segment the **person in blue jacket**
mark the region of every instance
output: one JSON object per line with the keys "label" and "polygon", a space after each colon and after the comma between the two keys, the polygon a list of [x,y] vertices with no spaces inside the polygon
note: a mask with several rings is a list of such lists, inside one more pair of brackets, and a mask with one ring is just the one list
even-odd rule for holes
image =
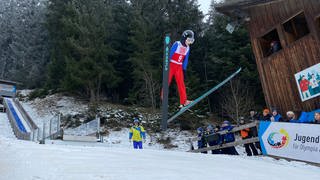
{"label": "person in blue jacket", "polygon": [[[233,128],[233,127],[229,121],[224,121],[221,126],[221,131],[224,131],[225,130],[229,132],[229,133],[222,135],[222,141],[223,143],[227,143],[234,142],[235,140],[235,138],[234,133],[230,132]],[[222,153],[224,154],[235,155],[239,155],[234,146],[230,147],[228,147],[221,149]]]}
{"label": "person in blue jacket", "polygon": [[[206,141],[204,129],[202,127],[198,127],[200,128],[197,128],[197,132],[198,142],[197,140],[198,149],[204,148],[207,147],[207,141]],[[207,153],[206,150],[205,152],[201,152],[203,153]]]}
{"label": "person in blue jacket", "polygon": [[139,124],[139,120],[138,118],[134,118],[134,125],[130,128],[129,137],[129,141],[132,142],[133,140],[133,145],[134,149],[143,149],[142,145],[142,141],[144,141],[145,143],[146,137],[144,127]]}
{"label": "person in blue jacket", "polygon": [[272,109],[272,116],[270,118],[271,121],[276,122],[283,122],[284,121],[281,115],[279,114],[277,109]]}

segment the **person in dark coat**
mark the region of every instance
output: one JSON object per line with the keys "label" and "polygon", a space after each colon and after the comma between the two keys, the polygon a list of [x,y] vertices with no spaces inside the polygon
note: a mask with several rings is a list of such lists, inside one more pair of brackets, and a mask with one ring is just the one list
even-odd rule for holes
{"label": "person in dark coat", "polygon": [[262,116],[260,117],[260,121],[271,121],[270,117],[271,118],[270,110],[268,109],[264,109],[263,112]]}
{"label": "person in dark coat", "polygon": [[250,109],[249,111],[249,115],[248,120],[251,122],[259,120],[259,116],[255,110],[254,109]]}
{"label": "person in dark coat", "polygon": [[[221,143],[221,136],[218,132],[220,129],[220,127],[216,127],[212,125],[208,125],[206,131],[206,139],[207,141],[209,146],[213,146],[220,145]],[[217,150],[212,150],[212,154],[221,154],[221,153],[220,149],[215,149]]]}
{"label": "person in dark coat", "polygon": [[[257,120],[259,120],[259,116],[255,110],[251,109],[249,112],[249,118],[248,116],[249,122],[259,121]],[[251,127],[249,133],[250,136],[253,137],[258,137],[258,132],[257,127]],[[258,149],[259,149],[261,153],[258,154],[262,154],[261,145],[260,147],[260,142],[257,142],[255,143],[254,144],[257,150]]]}
{"label": "person in dark coat", "polygon": [[[258,155],[258,152],[254,144],[253,143],[249,143],[244,145],[246,153],[247,153],[247,156]],[[243,140],[246,139],[252,138],[252,136],[250,134],[250,129],[248,128],[244,129],[243,128],[240,132],[240,134]],[[240,125],[244,125],[245,123],[244,119],[241,119],[240,121]]]}
{"label": "person in dark coat", "polygon": [[[198,127],[200,128],[197,128],[197,134],[198,140],[197,145],[198,143],[198,149],[204,148],[207,147],[207,141],[206,141],[204,129],[202,127]],[[206,154],[207,152],[206,150],[205,152],[201,152]]]}
{"label": "person in dark coat", "polygon": [[[222,143],[227,143],[234,142],[235,140],[235,138],[234,133],[230,132],[231,133],[223,134],[222,137]],[[224,154],[235,155],[239,155],[234,146],[230,147],[228,147],[221,149],[223,155]],[[224,121],[222,125],[221,126],[221,131],[227,130],[225,131],[230,131],[234,128],[233,127],[229,121]]]}

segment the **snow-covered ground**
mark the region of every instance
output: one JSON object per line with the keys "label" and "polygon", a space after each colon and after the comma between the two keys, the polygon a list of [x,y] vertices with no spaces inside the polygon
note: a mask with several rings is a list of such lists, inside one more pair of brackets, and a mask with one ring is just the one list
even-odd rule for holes
{"label": "snow-covered ground", "polygon": [[63,96],[57,95],[50,95],[43,99],[36,98],[35,100],[31,101],[21,102],[23,107],[28,113],[36,124],[40,127],[41,127],[44,121],[47,122],[52,118],[58,113],[73,115],[85,112],[88,109],[86,104],[75,100],[74,98],[70,97]]}
{"label": "snow-covered ground", "polygon": [[[186,151],[190,149],[190,144],[186,141],[194,135],[190,132],[173,129],[167,131],[161,134],[159,133],[147,134],[147,141],[144,145],[144,150],[133,150],[132,145],[128,140],[128,128],[109,130],[109,134],[104,137],[104,143],[94,143],[72,142],[57,140],[54,141],[46,140],[46,144],[42,145],[34,142],[22,141],[12,138],[12,131],[5,113],[0,113],[0,180],[54,180],[58,179],[69,180],[125,180],[129,179],[150,180],[174,180],[178,179],[191,180],[221,179],[228,180],[245,180],[249,179],[260,180],[299,180],[303,179],[314,180],[320,179],[320,167],[316,167],[299,162],[290,162],[283,160],[277,160],[267,157],[248,157],[244,155],[244,148],[240,146],[236,148],[241,155],[237,156],[204,154],[187,153]],[[68,97],[50,96],[44,99],[28,102],[24,102],[23,106],[40,127],[43,121],[48,121],[52,116],[52,112],[57,111],[70,114],[85,110],[85,105],[76,101]],[[172,149],[165,149],[164,145],[156,141],[159,139],[167,139],[168,136],[171,141]]]}
{"label": "snow-covered ground", "polygon": [[136,150],[125,148],[96,147],[92,146],[46,144],[42,145],[27,141],[11,140],[0,137],[0,180],[55,180],[59,179],[68,180],[131,180],[135,179],[140,180],[175,180],[179,179],[190,180],[220,179],[229,180],[245,180],[249,179],[260,180],[299,180],[303,179],[316,180],[320,179],[320,168],[297,162],[289,162],[282,160],[275,160],[271,158],[263,157],[232,156],[224,155],[198,154],[182,152],[153,150],[148,149]]}

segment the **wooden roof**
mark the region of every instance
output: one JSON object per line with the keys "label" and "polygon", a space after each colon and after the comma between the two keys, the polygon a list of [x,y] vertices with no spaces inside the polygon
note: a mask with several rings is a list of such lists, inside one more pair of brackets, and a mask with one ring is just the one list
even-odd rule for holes
{"label": "wooden roof", "polygon": [[249,7],[261,5],[278,1],[282,1],[280,0],[226,0],[222,3],[217,4],[214,6],[217,11],[232,17],[241,17],[241,12],[239,15],[239,12],[247,11],[245,10],[249,8]]}
{"label": "wooden roof", "polygon": [[20,84],[20,83],[12,81],[4,80],[0,79],[0,83],[12,85],[15,85]]}

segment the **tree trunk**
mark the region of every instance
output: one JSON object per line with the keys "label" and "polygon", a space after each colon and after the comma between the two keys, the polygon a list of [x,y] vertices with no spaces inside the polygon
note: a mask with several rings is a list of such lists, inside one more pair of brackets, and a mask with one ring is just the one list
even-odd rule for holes
{"label": "tree trunk", "polygon": [[7,62],[5,59],[3,64],[2,65],[2,69],[1,74],[0,78],[1,76],[1,79],[5,79],[4,76],[7,63]]}
{"label": "tree trunk", "polygon": [[90,91],[90,104],[95,104],[96,102],[96,96],[95,91],[93,87],[89,87]]}
{"label": "tree trunk", "polygon": [[100,98],[101,86],[101,81],[102,77],[101,72],[98,77],[97,89],[96,94],[96,100],[98,104],[100,102]]}

